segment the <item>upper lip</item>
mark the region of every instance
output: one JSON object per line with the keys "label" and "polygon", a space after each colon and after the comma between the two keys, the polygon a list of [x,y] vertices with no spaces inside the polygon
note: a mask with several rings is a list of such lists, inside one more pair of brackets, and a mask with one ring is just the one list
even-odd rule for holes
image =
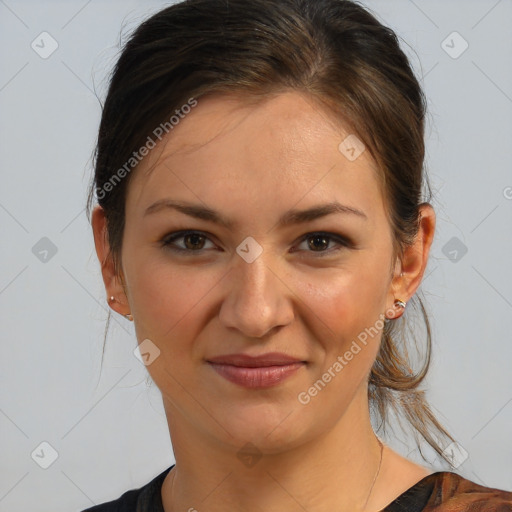
{"label": "upper lip", "polygon": [[206,359],[208,362],[243,367],[260,367],[284,365],[300,362],[306,362],[283,353],[272,352],[256,356],[252,356],[242,353],[236,354],[222,355]]}

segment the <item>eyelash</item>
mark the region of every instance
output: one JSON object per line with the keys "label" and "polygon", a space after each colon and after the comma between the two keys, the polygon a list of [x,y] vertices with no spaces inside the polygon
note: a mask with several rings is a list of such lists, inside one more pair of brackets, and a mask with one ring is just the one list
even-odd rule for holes
{"label": "eyelash", "polygon": [[[162,248],[178,253],[187,253],[192,256],[195,253],[199,255],[203,253],[206,249],[201,249],[195,250],[179,248],[171,245],[174,242],[189,235],[199,235],[205,238],[210,239],[205,232],[192,230],[187,230],[185,231],[179,231],[165,236],[161,241]],[[306,234],[300,239],[299,244],[307,240],[316,236],[322,236],[330,241],[334,241],[341,246],[333,250],[315,251],[306,251],[315,255],[315,257],[324,257],[340,250],[343,248],[354,248],[353,244],[349,239],[333,233],[323,232],[312,232]]]}

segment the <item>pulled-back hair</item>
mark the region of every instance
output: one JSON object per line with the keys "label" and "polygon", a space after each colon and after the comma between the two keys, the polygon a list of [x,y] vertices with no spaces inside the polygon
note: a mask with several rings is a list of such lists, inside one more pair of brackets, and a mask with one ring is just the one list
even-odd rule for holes
{"label": "pulled-back hair", "polygon": [[[116,270],[120,271],[127,188],[136,166],[132,154],[156,136],[155,127],[164,126],[170,133],[169,121],[176,111],[210,93],[242,93],[249,99],[291,90],[307,94],[324,107],[362,141],[377,164],[379,181],[393,235],[394,256],[401,256],[405,247],[413,243],[419,227],[420,205],[431,200],[431,191],[424,168],[424,133],[426,102],[423,92],[393,30],[381,24],[368,9],[349,0],[188,0],[162,9],[139,25],[124,45],[112,73],[102,115],[95,153],[95,171],[87,203],[89,218],[94,197],[105,212],[109,245]],[[450,463],[436,436],[454,440],[433,414],[419,386],[426,376],[431,360],[431,329],[422,299],[418,292],[411,300],[407,312],[398,319],[385,322],[379,352],[370,374],[368,386],[369,402],[385,427],[391,410],[405,418],[413,428],[417,444],[422,455],[418,434],[443,458]],[[410,313],[418,312],[426,330],[421,369],[413,371],[407,348],[411,343],[418,344]]]}

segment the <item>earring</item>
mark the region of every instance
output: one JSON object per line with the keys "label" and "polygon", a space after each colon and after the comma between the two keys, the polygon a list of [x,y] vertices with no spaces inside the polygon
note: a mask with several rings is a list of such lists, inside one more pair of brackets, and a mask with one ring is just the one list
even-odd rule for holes
{"label": "earring", "polygon": [[[129,321],[133,321],[133,316],[129,313],[124,315]],[[114,302],[116,300],[114,296],[112,296],[108,299],[110,302]]]}
{"label": "earring", "polygon": [[394,303],[395,306],[405,308],[407,303],[399,299],[396,299]]}

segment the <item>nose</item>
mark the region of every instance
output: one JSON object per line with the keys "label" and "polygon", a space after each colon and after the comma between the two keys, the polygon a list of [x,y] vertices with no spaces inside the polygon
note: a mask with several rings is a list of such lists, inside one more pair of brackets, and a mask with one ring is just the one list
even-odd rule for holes
{"label": "nose", "polygon": [[271,268],[264,257],[265,252],[250,264],[240,258],[225,278],[226,294],[220,309],[219,316],[221,323],[228,328],[236,329],[247,338],[262,338],[273,330],[291,323],[294,317],[293,306],[291,299],[293,294],[282,275],[278,271]]}

